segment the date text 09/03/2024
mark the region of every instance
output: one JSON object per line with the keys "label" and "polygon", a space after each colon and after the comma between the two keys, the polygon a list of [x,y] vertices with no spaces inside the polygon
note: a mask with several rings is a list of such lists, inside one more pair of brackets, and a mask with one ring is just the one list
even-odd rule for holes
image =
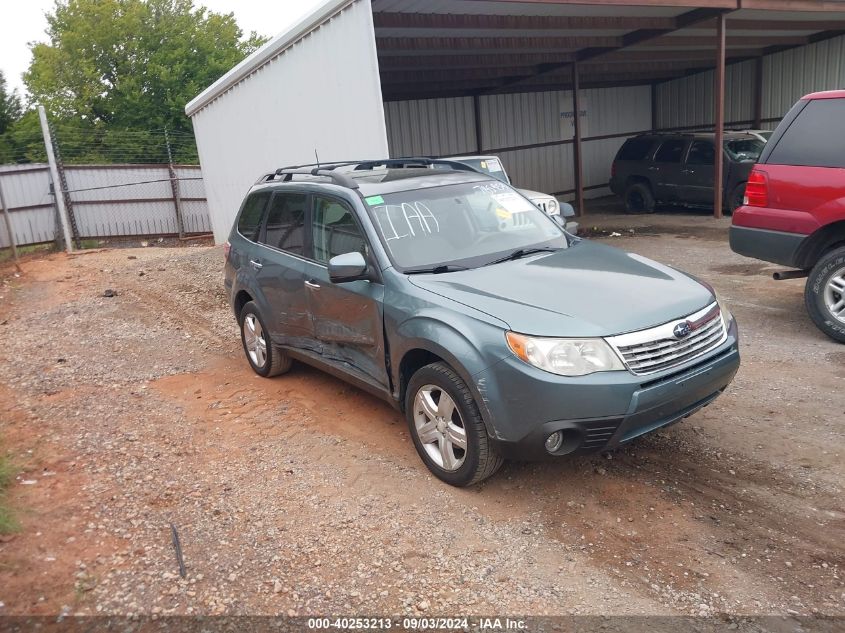
{"label": "date text 09/03/2024", "polygon": [[335,618],[308,618],[307,625],[310,630],[386,630],[395,629],[401,631],[439,630],[448,631],[465,630],[470,629],[484,631],[523,631],[527,629],[527,623],[521,619],[490,617],[469,618],[465,617],[404,617],[400,618],[382,617],[343,617]]}

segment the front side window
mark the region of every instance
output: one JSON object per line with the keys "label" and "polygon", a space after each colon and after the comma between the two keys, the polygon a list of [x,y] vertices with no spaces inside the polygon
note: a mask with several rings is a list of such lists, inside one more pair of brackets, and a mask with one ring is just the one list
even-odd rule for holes
{"label": "front side window", "polygon": [[668,163],[680,163],[683,152],[686,145],[686,140],[667,140],[659,148],[655,156],[655,162]]}
{"label": "front side window", "polygon": [[312,236],[313,256],[318,262],[327,263],[332,257],[351,252],[358,252],[366,257],[366,242],[349,208],[341,202],[331,198],[315,196],[313,209]]}
{"label": "front side window", "polygon": [[566,248],[568,243],[561,228],[527,199],[505,183],[493,179],[480,182],[463,183],[368,197],[365,201],[379,236],[394,264],[401,269],[430,268],[445,265],[472,267],[488,264],[505,254],[517,249],[544,248]]}
{"label": "front side window", "polygon": [[713,143],[706,141],[694,141],[691,146],[687,160],[687,164],[694,165],[714,165],[715,161],[715,149]]}
{"label": "front side window", "polygon": [[238,221],[237,230],[244,237],[252,241],[257,241],[258,235],[263,217],[264,211],[271,192],[255,192],[248,196],[241,211]]}
{"label": "front side window", "polygon": [[264,241],[266,245],[298,255],[304,255],[305,239],[305,219],[307,204],[307,194],[299,193],[276,192],[273,197],[268,210]]}

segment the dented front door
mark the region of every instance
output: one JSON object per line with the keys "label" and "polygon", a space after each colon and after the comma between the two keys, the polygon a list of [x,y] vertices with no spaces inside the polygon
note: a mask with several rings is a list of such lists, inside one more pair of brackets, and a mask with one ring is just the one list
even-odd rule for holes
{"label": "dented front door", "polygon": [[369,247],[351,210],[344,201],[324,196],[313,196],[310,230],[312,261],[307,263],[305,283],[313,322],[313,330],[325,360],[355,371],[363,378],[384,387],[388,387],[383,326],[383,308],[384,286],[376,281],[362,280],[335,284],[329,280],[327,264],[330,257],[348,252],[360,252],[368,259]]}

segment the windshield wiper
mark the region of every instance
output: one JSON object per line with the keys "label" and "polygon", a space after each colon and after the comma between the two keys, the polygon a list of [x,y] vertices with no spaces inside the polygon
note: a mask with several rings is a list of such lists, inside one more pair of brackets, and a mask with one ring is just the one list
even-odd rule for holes
{"label": "windshield wiper", "polygon": [[513,251],[507,255],[489,262],[484,265],[490,265],[518,259],[527,255],[542,252],[554,252],[560,250],[560,248],[546,246],[548,247],[542,247],[520,248]]}
{"label": "windshield wiper", "polygon": [[439,265],[428,268],[421,268],[408,270],[404,270],[404,274],[436,274],[469,270],[467,267],[456,265]]}

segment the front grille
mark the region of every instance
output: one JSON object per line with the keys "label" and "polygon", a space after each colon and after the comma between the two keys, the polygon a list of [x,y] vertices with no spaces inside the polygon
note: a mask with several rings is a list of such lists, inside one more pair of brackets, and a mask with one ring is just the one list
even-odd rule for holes
{"label": "front grille", "polygon": [[539,202],[538,205],[541,210],[545,213],[548,213],[547,204],[546,202]]}
{"label": "front grille", "polygon": [[[653,373],[673,368],[699,357],[720,345],[728,337],[718,304],[714,304],[683,319],[677,320],[649,329],[609,338],[607,339],[619,353],[628,368],[634,373],[640,375]],[[675,327],[687,321],[692,331],[686,336],[679,339],[674,333]]]}

